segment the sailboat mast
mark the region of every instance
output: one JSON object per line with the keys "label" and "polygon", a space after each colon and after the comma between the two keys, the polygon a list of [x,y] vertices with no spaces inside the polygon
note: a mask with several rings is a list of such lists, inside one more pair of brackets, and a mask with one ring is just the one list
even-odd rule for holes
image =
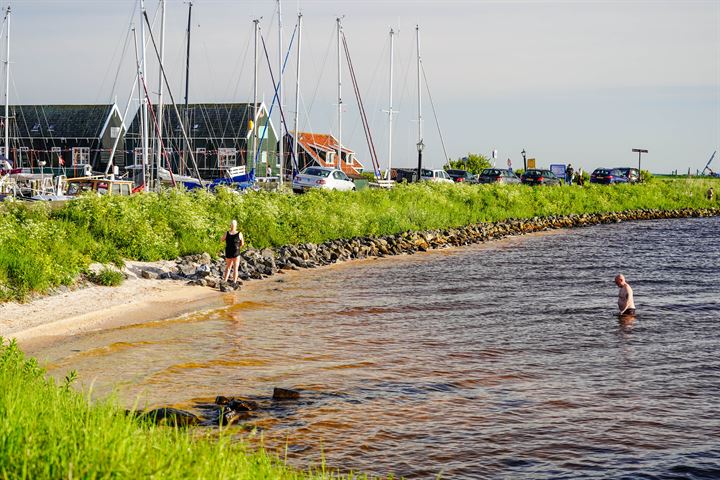
{"label": "sailboat mast", "polygon": [[[299,114],[300,94],[300,78],[301,56],[302,28],[302,13],[298,13],[298,36],[297,59],[296,77],[295,98],[295,110],[293,144],[293,154],[295,159],[297,160],[298,156]],[[297,167],[299,168],[299,163]]]}
{"label": "sailboat mast", "polygon": [[[156,169],[159,188],[159,174],[162,163],[162,147],[164,143],[163,140],[163,118],[164,85],[162,73],[162,67],[159,72],[159,82],[157,114],[157,146]],[[164,65],[165,36],[166,0],[161,0],[161,29],[160,52],[160,63]]]}
{"label": "sailboat mast", "polygon": [[389,104],[388,113],[389,117],[388,136],[388,172],[387,177],[389,181],[391,176],[392,160],[392,152],[393,114],[395,113],[393,109],[393,92],[394,70],[394,31],[391,27],[390,32],[390,65],[389,88]]}
{"label": "sailboat mast", "polygon": [[342,78],[341,71],[342,73],[341,55],[341,37],[342,31],[341,18],[337,17],[337,62],[338,94],[338,129],[337,168],[341,170],[342,135]]}
{"label": "sailboat mast", "polygon": [[[281,112],[284,105],[283,76],[283,52],[282,23],[281,0],[277,0],[278,10],[278,70],[279,74],[278,85],[278,100]],[[278,153],[280,162],[279,179],[279,184],[282,185],[283,181],[284,153],[284,144],[285,138],[284,131],[286,127],[283,122],[282,112],[280,116],[279,129],[280,138],[279,145],[279,149]]]}
{"label": "sailboat mast", "polygon": [[420,26],[416,25],[416,33],[417,55],[417,74],[418,96],[417,102],[418,108],[418,144],[422,143],[423,138],[422,125],[422,107],[421,84],[421,65],[420,44],[420,40],[419,27]]}
{"label": "sailboat mast", "polygon": [[254,70],[253,93],[253,123],[251,135],[252,137],[252,146],[253,164],[256,176],[258,175],[257,146],[257,127],[256,123],[258,120],[258,101],[257,97],[258,87],[258,64],[259,58],[258,54],[259,24],[259,19],[253,20],[254,26]]}
{"label": "sailboat mast", "polygon": [[[142,97],[142,111],[143,115],[142,130],[142,153],[143,175],[144,191],[149,191],[148,164],[148,149],[149,145],[148,124],[148,107],[147,96],[143,93],[145,89],[141,89]],[[147,65],[146,52],[146,40],[145,27],[143,19],[145,8],[144,0],[140,0],[141,30],[141,81],[144,86],[145,82],[145,74]]]}
{"label": "sailboat mast", "polygon": [[8,5],[6,12],[6,57],[5,68],[6,66],[5,113],[5,117],[4,121],[5,125],[5,139],[4,137],[5,145],[5,157],[9,162],[10,158],[9,131],[10,127],[9,116],[9,94],[10,72],[10,17],[11,9]]}
{"label": "sailboat mast", "polygon": [[[184,109],[184,119],[185,125],[189,125],[189,90],[190,70],[191,24],[193,3],[189,1],[188,8],[187,39],[186,59],[185,86]],[[184,167],[185,159],[188,154],[189,147],[187,144],[184,148],[184,152],[182,157],[179,174],[184,174]],[[188,132],[190,136],[193,129],[188,129]]]}

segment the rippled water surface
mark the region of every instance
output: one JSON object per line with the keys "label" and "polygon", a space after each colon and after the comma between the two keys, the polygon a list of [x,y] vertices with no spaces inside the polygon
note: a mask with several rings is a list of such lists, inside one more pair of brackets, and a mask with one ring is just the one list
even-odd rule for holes
{"label": "rippled water surface", "polygon": [[[522,478],[573,478],[591,476],[720,477],[720,218],[623,223],[512,238],[482,245],[409,256],[371,260],[277,276],[227,299],[228,306],[221,310],[79,337],[39,352],[57,376],[73,369],[101,395],[116,387],[123,402],[130,405],[140,396],[142,404],[191,406],[194,400],[225,394],[266,398],[276,385],[303,390],[302,402],[272,409],[253,420],[268,445],[287,449],[290,463],[301,466],[325,462],[342,469],[420,478]],[[617,290],[612,277],[622,271],[635,290],[638,318],[621,324],[615,316]]]}

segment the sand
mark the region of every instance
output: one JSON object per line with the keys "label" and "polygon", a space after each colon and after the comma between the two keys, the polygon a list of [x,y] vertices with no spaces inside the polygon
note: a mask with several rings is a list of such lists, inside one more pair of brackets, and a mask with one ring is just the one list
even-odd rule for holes
{"label": "sand", "polygon": [[134,273],[146,266],[155,265],[150,263],[131,262],[126,266],[129,277],[119,287],[91,286],[39,298],[26,303],[13,302],[0,304],[0,336],[6,339],[15,338],[21,346],[53,343],[65,337],[119,326],[174,318],[190,312],[218,308],[224,305],[223,296],[228,295],[207,287],[191,286],[182,281],[164,280],[152,280],[140,278]]}

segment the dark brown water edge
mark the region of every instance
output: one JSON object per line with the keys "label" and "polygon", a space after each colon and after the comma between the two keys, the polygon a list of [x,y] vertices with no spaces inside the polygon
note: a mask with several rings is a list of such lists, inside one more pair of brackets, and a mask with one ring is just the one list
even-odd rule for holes
{"label": "dark brown water edge", "polygon": [[[275,385],[300,389],[302,401],[277,408],[247,424],[298,467],[325,461],[342,469],[384,474],[392,472],[414,478],[498,478],[559,478],[636,476],[702,478],[717,470],[719,453],[713,440],[720,429],[713,407],[720,383],[717,352],[720,347],[718,281],[717,217],[618,223],[521,236],[459,248],[436,249],[425,254],[343,263],[334,267],[294,272],[257,283],[234,298],[226,308],[161,324],[142,325],[76,339],[43,354],[55,375],[73,368],[101,394],[115,388],[131,406],[139,395],[151,405],[174,404],[187,407],[221,393],[267,398]],[[616,289],[611,278],[621,270],[636,290],[640,315],[633,324],[620,324],[613,316]]]}

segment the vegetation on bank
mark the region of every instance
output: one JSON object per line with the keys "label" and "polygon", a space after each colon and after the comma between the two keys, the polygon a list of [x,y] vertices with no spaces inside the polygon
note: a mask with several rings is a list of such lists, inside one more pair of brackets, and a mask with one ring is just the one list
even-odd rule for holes
{"label": "vegetation on bank", "polygon": [[[302,243],[319,243],[331,239],[386,235],[400,232],[445,228],[512,218],[649,209],[701,208],[719,204],[707,200],[705,194],[709,186],[720,186],[716,180],[660,180],[641,185],[585,186],[566,186],[551,188],[532,188],[522,185],[440,185],[428,183],[398,186],[390,190],[367,190],[355,192],[314,191],[303,195],[257,192],[241,195],[225,190],[213,194],[203,191],[186,192],[174,190],[126,197],[88,195],[55,210],[44,204],[5,203],[0,211],[0,301],[25,298],[33,292],[41,293],[59,285],[69,285],[94,262],[122,264],[123,259],[156,260],[203,252],[218,254],[221,250],[220,237],[232,218],[236,218],[249,246],[259,248]],[[117,279],[105,278],[110,284]]]}
{"label": "vegetation on bank", "polygon": [[227,478],[252,480],[265,478],[280,479],[310,479],[355,478],[322,471],[302,472],[287,467],[275,456],[262,450],[255,451],[224,433],[213,430],[201,436],[197,431],[150,425],[128,415],[108,401],[90,402],[80,393],[69,387],[73,374],[61,386],[47,378],[34,359],[26,359],[14,342],[8,344],[0,337],[0,419],[0,478],[27,479],[88,478],[125,478],[196,479]]}

